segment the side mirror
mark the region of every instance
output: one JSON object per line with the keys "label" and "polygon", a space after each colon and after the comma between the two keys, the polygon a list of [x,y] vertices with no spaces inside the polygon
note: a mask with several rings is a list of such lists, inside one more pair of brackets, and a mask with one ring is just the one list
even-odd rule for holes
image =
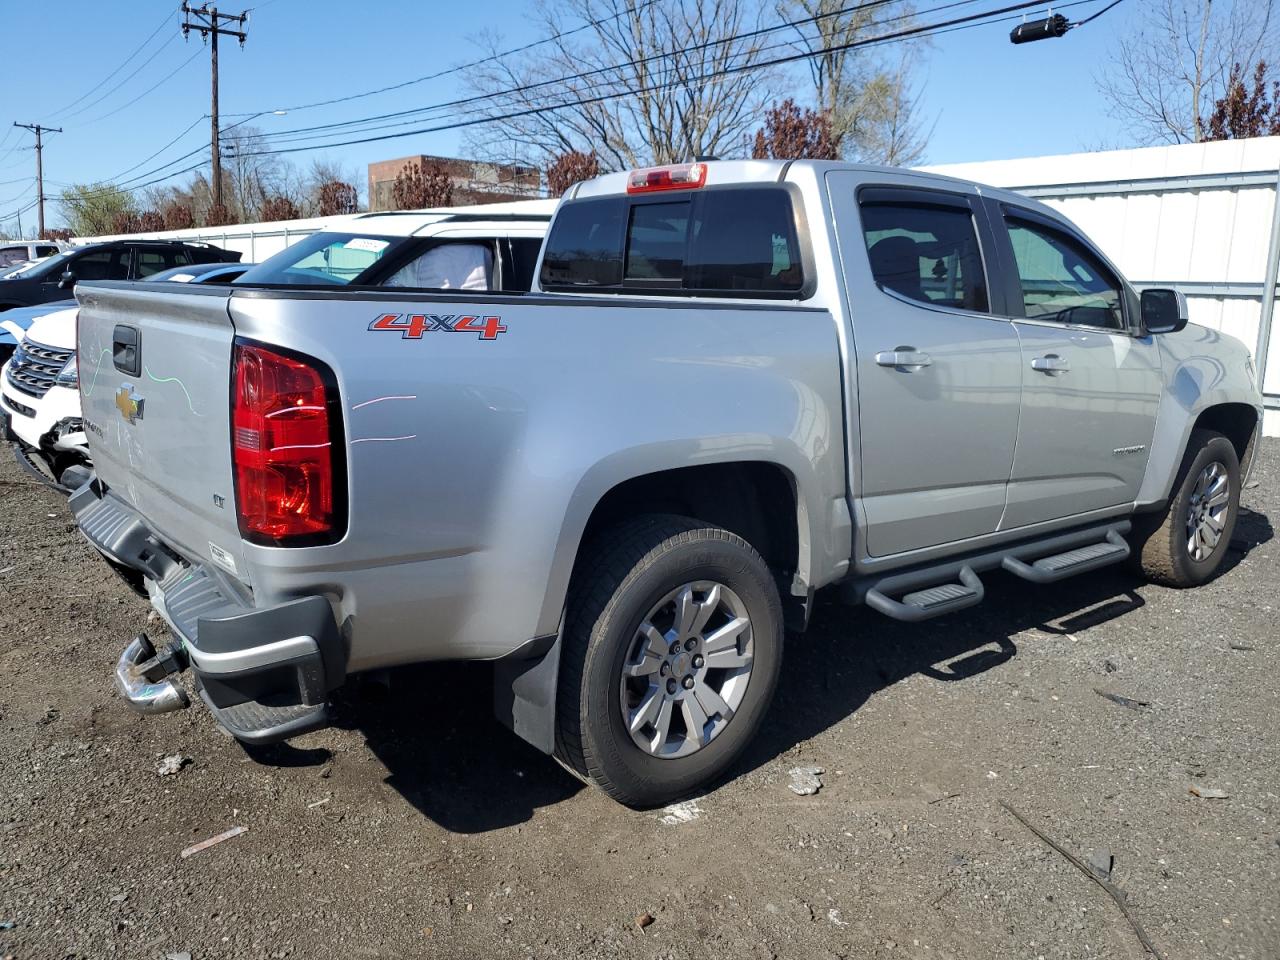
{"label": "side mirror", "polygon": [[1150,288],[1142,291],[1140,296],[1142,319],[1147,332],[1153,334],[1175,333],[1184,329],[1189,320],[1188,307],[1184,294],[1173,289]]}
{"label": "side mirror", "polygon": [[58,285],[60,289],[68,289],[73,288],[76,282],[76,276],[71,270],[66,270],[60,277]]}

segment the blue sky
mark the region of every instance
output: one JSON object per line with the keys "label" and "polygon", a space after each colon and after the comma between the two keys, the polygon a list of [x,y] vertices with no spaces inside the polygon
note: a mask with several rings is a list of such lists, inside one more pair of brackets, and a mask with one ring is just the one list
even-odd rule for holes
{"label": "blue sky", "polygon": [[[209,60],[198,38],[182,40],[176,3],[166,0],[129,0],[121,4],[60,0],[54,18],[49,7],[22,0],[0,0],[0,57],[9,94],[0,103],[0,219],[34,199],[32,135],[10,128],[13,120],[65,127],[65,133],[47,136],[45,154],[46,194],[54,194],[65,184],[143,173],[205,146],[175,170],[208,157]],[[438,79],[350,103],[255,118],[253,124],[269,132],[405,109],[469,94],[466,77],[450,69],[479,56],[473,37],[496,27],[506,47],[534,40],[527,3],[509,0],[462,4],[385,0],[355,4],[347,0],[258,0],[249,24],[249,40],[243,50],[224,38],[221,50],[221,107],[226,125],[247,114],[349,95],[431,73],[444,72]],[[1091,79],[1111,47],[1113,38],[1136,18],[1141,0],[1128,0],[1105,17],[1058,40],[1017,47],[1007,41],[1008,23],[958,31],[933,38],[918,71],[922,115],[933,128],[926,161],[940,163],[1057,153],[1130,143],[1123,130],[1109,117]],[[363,173],[367,162],[419,153],[457,155],[462,147],[457,132],[444,132],[292,156],[301,165],[320,155]],[[929,22],[1005,5],[1007,0],[985,0],[923,17]],[[157,28],[159,32],[127,67],[100,89],[93,89]],[[1066,11],[1079,17],[1103,6],[1098,0]],[[807,94],[807,73],[795,72],[795,95]],[[918,0],[922,11],[941,5],[942,0]],[[23,216],[24,227],[35,219],[33,211]],[[56,222],[56,203],[47,213]]]}

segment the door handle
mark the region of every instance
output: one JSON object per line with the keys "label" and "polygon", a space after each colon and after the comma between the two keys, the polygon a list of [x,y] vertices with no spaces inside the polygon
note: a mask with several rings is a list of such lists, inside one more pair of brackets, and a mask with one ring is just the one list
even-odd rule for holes
{"label": "door handle", "polygon": [[882,366],[900,368],[917,368],[929,366],[933,363],[929,354],[915,350],[912,346],[899,346],[895,350],[879,352],[875,356],[876,363]]}
{"label": "door handle", "polygon": [[1042,357],[1035,358],[1031,362],[1032,369],[1052,375],[1068,372],[1070,368],[1069,361],[1055,354],[1048,354]]}

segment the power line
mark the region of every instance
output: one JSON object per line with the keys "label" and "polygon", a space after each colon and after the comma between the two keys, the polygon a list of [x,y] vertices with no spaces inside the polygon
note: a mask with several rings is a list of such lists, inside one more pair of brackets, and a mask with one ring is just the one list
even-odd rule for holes
{"label": "power line", "polygon": [[84,122],[81,126],[86,126],[96,123],[113,116],[128,108],[153,92],[194,61],[200,55],[201,51],[196,51],[193,55],[183,62],[171,72],[141,93],[121,106],[105,114]]}
{"label": "power line", "polygon": [[109,81],[126,66],[158,35],[168,21],[171,14],[166,14],[164,18],[151,34],[110,73],[104,79],[67,105],[49,114],[50,119],[55,117],[76,105],[95,92]]}
{"label": "power line", "polygon": [[[726,68],[638,89],[631,89],[544,106],[529,106],[504,114],[469,119],[446,124],[375,136],[331,142],[314,146],[285,148],[241,154],[245,157],[281,154],[391,140],[428,133],[457,129],[525,116],[545,114],[646,93],[657,92],[675,86],[709,80],[826,55],[833,53],[940,32],[949,27],[981,21],[1007,13],[1043,5],[1044,0],[1023,0],[1011,5],[934,24],[908,28],[892,33],[775,58]],[[516,90],[501,92],[492,96],[506,96],[520,91]]]}
{"label": "power line", "polygon": [[177,39],[176,33],[162,44],[141,64],[131,73],[111,89],[96,99],[67,114],[64,118],[64,122],[82,114],[113,95],[148,66]]}
{"label": "power line", "polygon": [[[287,112],[294,112],[366,98],[458,73],[499,59],[526,51],[534,47],[560,39],[609,22],[628,14],[637,13],[659,0],[644,0],[637,4],[610,16],[586,22],[575,28],[513,48],[502,51],[472,62],[394,84],[359,93],[336,98],[280,108]],[[272,111],[261,111],[259,115]],[[877,0],[882,3],[890,0]]]}
{"label": "power line", "polygon": [[[421,134],[462,128],[534,114],[544,114],[647,92],[654,92],[684,83],[692,83],[790,62],[794,62],[839,51],[982,26],[1001,21],[993,19],[1007,13],[1039,5],[1044,0],[1029,0],[932,24],[921,25],[895,32],[822,49],[805,51],[771,60],[740,65],[636,90],[630,90],[523,109],[504,114],[483,116],[392,134],[325,143],[310,146],[254,151],[240,154],[245,157],[292,153],[401,138]],[[197,170],[205,164],[197,163],[184,169],[164,174],[146,182],[130,186],[123,184],[117,186],[130,192]],[[196,150],[133,178],[132,182],[149,177],[177,164],[200,151]],[[465,101],[455,101],[419,110],[438,109],[458,103],[509,96],[516,91],[500,91],[485,97],[469,98]],[[1059,5],[1064,8],[1082,5],[1097,0],[1076,0]],[[965,4],[977,0],[962,0],[958,3],[946,4],[929,12]],[[227,129],[245,123],[262,113],[252,115]],[[677,56],[686,51],[673,51],[668,57]],[[282,136],[295,130],[267,136]],[[378,118],[368,118],[364,121],[349,121],[353,124]],[[1007,20],[1017,17],[1003,17]]]}
{"label": "power line", "polygon": [[[439,113],[450,108],[462,107],[488,100],[503,98],[549,86],[558,86],[604,74],[612,74],[621,69],[639,66],[700,50],[811,23],[830,17],[880,6],[893,0],[870,0],[855,5],[697,44],[678,50],[609,65],[580,73],[527,84],[493,94],[483,94],[413,109],[359,119],[323,124],[264,134],[264,138],[273,144],[320,139],[321,135],[297,137],[291,135],[313,131],[350,129],[354,132],[369,132],[406,126],[430,118],[421,117],[396,123],[368,126],[379,120],[402,116]],[[795,40],[787,40],[751,50],[741,51],[733,56],[755,55],[782,48],[795,48]],[[866,26],[873,28],[913,18],[921,11],[915,11],[874,22]],[[972,4],[979,0],[957,0],[922,11],[927,14]],[[812,55],[822,55],[825,50],[815,50]]]}

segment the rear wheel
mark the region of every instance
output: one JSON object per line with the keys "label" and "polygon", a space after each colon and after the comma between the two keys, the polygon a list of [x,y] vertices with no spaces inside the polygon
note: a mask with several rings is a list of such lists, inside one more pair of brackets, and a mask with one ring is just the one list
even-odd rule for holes
{"label": "rear wheel", "polygon": [[1240,491],[1240,468],[1234,445],[1222,434],[1208,430],[1194,430],[1174,484],[1173,493],[1164,514],[1150,520],[1133,535],[1135,551],[1143,574],[1154,582],[1176,587],[1193,587],[1208,581],[1220,570],[1237,521]]}
{"label": "rear wheel", "polygon": [[628,805],[649,806],[671,801],[709,784],[726,771],[758,729],[775,688],[781,664],[783,629],[780,599],[771,572],[759,554],[739,536],[692,519],[663,515],[641,518],[608,531],[583,558],[566,620],[557,705],[557,758],[575,774]]}

